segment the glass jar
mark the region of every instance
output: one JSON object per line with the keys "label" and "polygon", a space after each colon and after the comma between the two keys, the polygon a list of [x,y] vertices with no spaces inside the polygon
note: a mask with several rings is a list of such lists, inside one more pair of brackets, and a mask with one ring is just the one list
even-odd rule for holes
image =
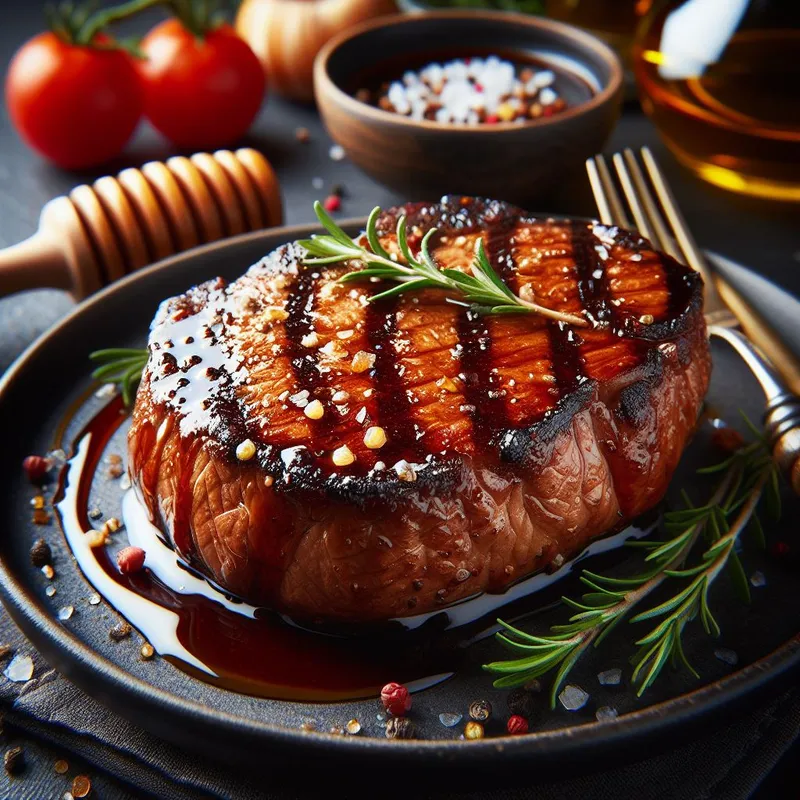
{"label": "glass jar", "polygon": [[682,0],[678,2],[656,2],[640,26],[633,52],[634,68],[643,107],[676,157],[701,178],[732,191],[778,199],[800,201],[800,3],[793,0]]}

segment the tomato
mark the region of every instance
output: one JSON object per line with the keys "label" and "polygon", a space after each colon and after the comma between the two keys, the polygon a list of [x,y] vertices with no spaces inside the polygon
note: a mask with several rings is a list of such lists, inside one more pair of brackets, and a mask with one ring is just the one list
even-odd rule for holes
{"label": "tomato", "polygon": [[198,149],[212,149],[234,143],[246,132],[259,110],[265,91],[265,76],[258,58],[230,25],[223,24],[197,37],[175,17],[156,26],[141,42],[140,48],[145,57],[137,64],[144,83],[146,115],[155,128],[180,147]]}
{"label": "tomato", "polygon": [[101,164],[121,152],[141,117],[143,106],[143,91],[130,54],[118,49],[102,49],[68,43],[52,32],[43,32],[24,44],[11,61],[5,85],[6,102],[12,122],[23,139],[46,158],[65,168],[78,169]]}

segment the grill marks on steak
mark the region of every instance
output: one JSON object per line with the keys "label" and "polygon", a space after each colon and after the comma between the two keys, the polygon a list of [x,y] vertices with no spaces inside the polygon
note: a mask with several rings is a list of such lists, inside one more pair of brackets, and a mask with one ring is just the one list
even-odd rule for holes
{"label": "grill marks on steak", "polygon": [[[297,246],[282,247],[232,284],[212,282],[162,304],[150,336],[151,357],[140,388],[130,438],[132,473],[154,519],[160,520],[181,553],[231,591],[302,617],[380,618],[429,609],[483,589],[497,590],[647,509],[660,498],[695,422],[709,370],[699,277],[634,234],[589,223],[535,219],[504,203],[453,197],[436,204],[414,204],[385,213],[378,223],[383,245],[394,252],[396,219],[405,212],[413,250],[431,226],[440,230],[433,240],[434,257],[441,265],[468,271],[477,238],[482,237],[493,265],[513,291],[555,309],[586,314],[598,327],[578,329],[534,315],[486,316],[447,301],[443,291],[429,290],[374,303],[367,300],[381,285],[335,283],[351,265],[303,269]],[[370,424],[385,428],[387,445],[369,450],[362,439]],[[345,443],[357,457],[350,467],[335,467],[330,456]],[[235,446],[247,437],[258,445],[254,460],[236,461]],[[313,398],[323,403],[322,419],[308,419],[303,408]],[[371,368],[358,372],[352,360],[360,353],[375,357]],[[403,461],[414,465],[413,482],[402,467]]]}

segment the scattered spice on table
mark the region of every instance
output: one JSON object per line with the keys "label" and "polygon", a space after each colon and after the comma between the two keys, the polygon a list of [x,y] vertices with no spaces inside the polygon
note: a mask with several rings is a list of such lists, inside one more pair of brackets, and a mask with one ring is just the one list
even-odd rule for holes
{"label": "scattered spice on table", "polygon": [[474,720],[480,722],[486,722],[491,717],[492,707],[488,701],[484,700],[476,700],[469,706],[469,716]]}
{"label": "scattered spice on table", "polygon": [[447,124],[478,125],[505,122],[522,122],[529,119],[551,116],[567,108],[567,104],[554,87],[557,75],[551,70],[516,64],[493,55],[486,58],[459,58],[442,64],[434,62],[419,70],[407,70],[400,79],[382,84],[375,96],[366,89],[358,90],[356,98],[366,102],[372,102],[380,108],[418,121],[427,120]]}
{"label": "scattered spice on table", "polygon": [[35,485],[40,485],[46,480],[48,472],[50,468],[50,464],[46,458],[38,455],[32,455],[25,458],[23,462],[23,468],[30,482]]}
{"label": "scattered spice on table", "polygon": [[40,538],[34,544],[31,549],[30,554],[31,563],[37,568],[41,568],[51,563],[52,559],[52,552],[50,547],[46,541]]}
{"label": "scattered spice on table", "polygon": [[485,732],[482,724],[473,720],[467,723],[464,729],[464,737],[468,740],[476,740],[484,738]]}
{"label": "scattered spice on table", "polygon": [[153,658],[155,651],[152,645],[148,643],[142,645],[140,652],[143,660],[149,660]]}
{"label": "scattered spice on table", "polygon": [[527,733],[529,729],[529,723],[525,718],[519,715],[512,715],[507,722],[507,732],[511,735],[522,735]]}
{"label": "scattered spice on table", "polygon": [[297,141],[304,144],[309,142],[311,138],[310,131],[305,127],[298,127],[295,131],[295,137]]}
{"label": "scattered spice on table", "polygon": [[120,622],[111,628],[109,635],[113,641],[118,642],[130,636],[132,632],[132,627],[127,622]]}
{"label": "scattered spice on table", "polygon": [[13,775],[21,773],[24,769],[25,763],[24,749],[21,747],[14,747],[5,751],[4,758],[4,766],[7,773]]}
{"label": "scattered spice on table", "polygon": [[67,761],[62,759],[58,759],[54,764],[54,769],[57,774],[64,774],[69,770],[69,765]]}
{"label": "scattered spice on table", "polygon": [[85,798],[89,796],[92,786],[89,777],[84,775],[79,775],[74,778],[71,790],[74,798]]}
{"label": "scattered spice on table", "polygon": [[405,717],[392,717],[386,721],[385,730],[385,735],[387,739],[414,739],[416,731],[413,722],[409,719]]}

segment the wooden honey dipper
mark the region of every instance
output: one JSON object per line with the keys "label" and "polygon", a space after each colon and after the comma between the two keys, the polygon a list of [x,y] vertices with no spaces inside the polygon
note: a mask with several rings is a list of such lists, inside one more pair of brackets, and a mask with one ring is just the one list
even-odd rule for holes
{"label": "wooden honey dipper", "polygon": [[27,240],[0,251],[0,296],[31,288],[51,287],[68,289],[78,300],[131,272],[170,255],[201,244],[248,231],[281,224],[282,208],[278,181],[271,166],[259,152],[246,147],[233,152],[226,150],[170,158],[164,162],[148,162],[139,169],[125,169],[115,177],[107,176],[48,202],[41,212],[38,231]]}

